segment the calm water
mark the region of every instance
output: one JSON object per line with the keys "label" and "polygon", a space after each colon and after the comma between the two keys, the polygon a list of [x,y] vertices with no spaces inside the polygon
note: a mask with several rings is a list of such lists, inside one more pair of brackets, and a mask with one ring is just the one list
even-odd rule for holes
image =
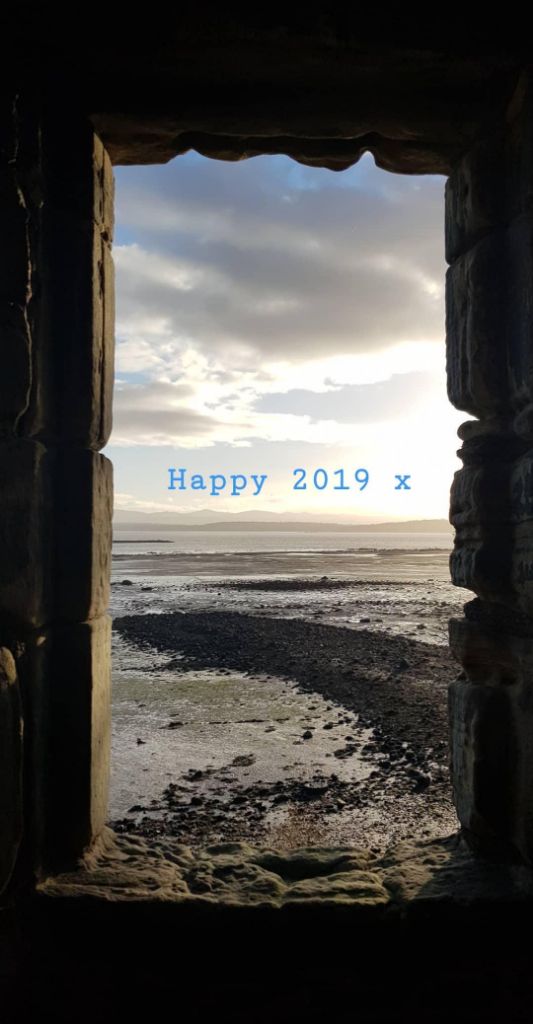
{"label": "calm water", "polygon": [[121,557],[131,554],[160,553],[165,555],[183,553],[281,552],[320,551],[354,551],[362,549],[403,549],[412,551],[436,548],[449,552],[453,545],[452,534],[446,533],[321,532],[271,531],[183,531],[155,529],[151,532],[115,529],[113,553]]}

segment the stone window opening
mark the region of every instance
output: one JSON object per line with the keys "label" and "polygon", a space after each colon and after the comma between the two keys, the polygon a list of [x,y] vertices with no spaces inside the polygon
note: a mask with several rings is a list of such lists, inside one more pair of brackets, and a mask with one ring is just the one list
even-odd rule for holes
{"label": "stone window opening", "polygon": [[[375,810],[369,807],[367,819],[378,813],[380,821],[373,834],[372,825],[362,816],[360,796],[351,785],[356,775],[362,778],[369,772],[378,768],[385,757],[384,751],[389,749],[387,742],[379,755],[380,741],[372,732],[357,725],[358,715],[364,712],[364,700],[356,712],[349,701],[344,705],[341,702],[326,710],[328,703],[327,691],[309,691],[305,681],[300,691],[300,715],[307,716],[307,722],[298,729],[295,718],[293,733],[284,735],[283,747],[272,742],[276,737],[269,737],[272,759],[278,759],[277,791],[274,792],[274,782],[263,782],[272,777],[272,764],[265,764],[262,770],[258,767],[267,755],[261,751],[262,729],[256,724],[248,727],[248,736],[244,727],[242,740],[237,735],[238,725],[232,725],[233,706],[228,695],[228,703],[210,709],[214,684],[209,687],[204,680],[209,678],[209,673],[217,672],[216,664],[206,665],[202,676],[200,655],[196,641],[191,638],[193,654],[201,668],[194,669],[194,660],[190,666],[190,679],[196,671],[198,679],[198,707],[203,699],[205,703],[205,729],[208,729],[209,720],[231,719],[226,722],[225,733],[231,732],[231,740],[226,734],[223,741],[224,749],[231,749],[223,766],[217,759],[221,756],[221,739],[216,726],[212,728],[214,749],[203,755],[198,750],[197,760],[180,762],[180,743],[189,752],[191,723],[182,695],[188,684],[186,676],[181,677],[181,689],[178,676],[167,673],[168,683],[165,694],[162,671],[160,680],[157,671],[143,693],[138,679],[135,679],[135,651],[138,659],[139,677],[142,677],[143,665],[150,657],[150,629],[154,645],[155,664],[172,656],[171,633],[177,634],[181,630],[181,616],[171,625],[173,611],[194,613],[195,607],[188,593],[179,589],[170,600],[162,583],[172,582],[165,577],[153,580],[152,574],[158,571],[158,561],[147,554],[144,558],[127,542],[135,535],[118,524],[120,541],[115,550],[112,599],[117,610],[118,622],[115,621],[117,661],[123,666],[118,670],[112,692],[115,702],[113,729],[115,735],[115,759],[114,771],[112,766],[112,795],[110,820],[121,831],[157,836],[165,826],[163,823],[167,819],[167,828],[173,830],[180,828],[178,834],[187,842],[187,836],[195,836],[198,843],[198,832],[211,837],[203,842],[243,840],[251,842],[254,834],[256,843],[264,833],[271,844],[274,835],[274,846],[288,841],[302,846],[307,844],[328,845],[328,841],[323,838],[330,835],[329,845],[358,843],[363,832],[369,845],[382,845],[387,826],[392,830],[390,841],[397,840],[399,831],[402,838],[416,832],[427,838],[430,834],[451,833],[456,825],[448,790],[446,733],[433,743],[427,740],[428,756],[424,759],[416,754],[423,743],[422,733],[409,743],[405,742],[405,762],[397,777],[395,772],[381,777],[381,792],[376,784],[376,797],[387,798]],[[248,190],[257,189],[257,202],[262,200],[261,188],[269,181],[269,161],[258,164],[251,158],[242,168],[202,158],[188,170],[183,156],[178,159],[186,165],[183,171],[174,162],[161,169],[161,184],[157,193],[161,204],[165,199],[169,207],[167,217],[174,218],[179,225],[184,191],[187,188],[187,173],[192,174],[197,167],[196,176],[208,175],[210,194],[221,197],[207,208],[216,216],[216,208],[221,204],[223,213],[228,205],[233,206],[237,200],[230,190],[232,177],[239,182],[238,173],[245,171],[243,187]],[[178,230],[177,238],[181,239],[181,249],[165,232],[161,238],[156,228],[150,227],[150,241],[146,242],[141,225],[146,224],[146,210],[140,212],[141,229],[136,231],[135,199],[138,202],[138,178],[127,169],[127,174],[118,169],[118,208],[123,204],[125,209],[125,221],[122,230],[126,241],[124,248],[119,250],[119,259],[123,257],[126,261],[136,259],[134,247],[145,249],[144,260],[162,261],[164,253],[166,274],[170,273],[170,259],[175,258],[179,267],[182,259],[188,268],[188,255],[194,272],[196,249],[189,256],[189,248],[194,237],[191,228]],[[236,578],[253,570],[243,556],[240,564],[238,553],[231,556],[235,565],[229,569],[229,575],[210,587],[204,583],[208,604],[210,595],[222,611],[236,614],[235,628],[247,629],[247,604],[259,617],[256,621],[257,630],[263,628],[266,631],[263,642],[268,644],[268,620],[283,617],[283,600],[287,599],[280,584],[278,599],[273,588],[271,594],[254,589],[250,580],[242,586],[248,586],[248,591],[243,589],[244,602],[239,603],[239,595],[232,592]],[[144,537],[150,537],[149,550],[158,547],[155,539],[166,538],[164,547],[159,550],[167,556],[165,573],[176,576],[173,586],[180,587],[179,573],[195,573],[180,552],[183,546],[180,541],[188,534],[172,533],[165,528],[164,516],[161,523],[155,514],[151,518],[156,525]],[[124,274],[129,283],[125,285],[125,308],[118,311],[118,321],[124,323],[134,318],[136,311],[141,316],[137,299],[131,300],[130,296],[147,287],[135,264],[126,263]],[[445,704],[446,687],[456,668],[448,659],[441,659],[442,648],[435,648],[435,660],[431,664],[437,687],[438,676],[442,704]],[[406,646],[396,651],[392,637],[389,642],[391,652],[386,655],[398,690],[405,679],[397,665],[407,665],[412,651]],[[253,716],[268,714],[264,698],[260,697],[261,685],[256,683],[256,692],[253,698],[249,692],[253,683],[247,685],[244,676],[239,685],[249,706],[246,714]],[[266,665],[263,658],[256,661],[255,671],[250,669],[251,676],[265,673],[275,676],[274,664],[281,668],[283,658],[287,657],[288,627],[283,643],[281,635],[277,638],[280,651],[285,651],[283,658],[273,659]],[[175,452],[169,454],[170,463],[195,467],[195,449],[181,449],[177,441]],[[343,181],[346,211],[353,218],[354,243],[358,237],[358,205],[354,198],[351,199],[347,181]],[[142,316],[169,316],[169,299],[166,293],[161,294],[161,307],[158,307],[148,298]],[[248,674],[248,663],[245,657],[240,660],[235,657],[229,668],[224,660],[224,651],[220,650],[222,661],[218,668],[234,677],[244,671]],[[339,658],[340,650],[334,650],[335,638],[326,636],[326,647],[329,641],[332,662],[338,665],[338,676],[348,671],[349,654]],[[386,191],[389,179],[392,190],[404,184],[410,187],[409,179],[404,178],[397,186],[395,178],[386,172],[376,172],[375,189]],[[334,583],[323,584],[323,594],[318,593],[318,578],[313,582],[323,605],[321,607],[325,615],[327,599],[339,601],[347,593],[339,585],[339,590],[329,593],[326,588]],[[271,687],[271,700],[278,702],[283,694],[289,695],[291,682],[283,688],[275,678],[263,683],[263,691]],[[216,617],[205,613],[204,628],[210,630],[212,647],[223,644],[223,633],[217,634]],[[160,467],[160,493],[154,496],[161,502],[165,497],[164,486],[166,485],[165,463],[162,462],[157,447],[149,450],[153,453],[153,461]],[[162,711],[157,729],[148,722],[159,712],[152,704],[152,691],[161,686],[160,698],[165,712]],[[296,650],[310,642],[304,636],[304,623],[294,622],[293,643]],[[296,776],[293,786],[283,785],[286,761],[300,758],[301,766],[289,773],[291,779]],[[135,400],[135,388],[128,399],[130,392],[125,388],[118,397],[122,399],[120,408],[124,407],[128,413],[128,424],[132,417],[131,402]],[[209,267],[216,260],[216,245],[209,249],[208,230],[202,235],[202,243],[206,249],[206,264]],[[120,475],[121,483],[115,485],[118,491],[130,491],[131,461],[127,463],[127,469]],[[331,250],[334,244],[334,235],[321,218],[321,231],[324,245]],[[368,685],[366,664],[360,650],[354,648],[353,655],[360,665],[359,672],[365,677],[360,686]],[[263,814],[264,823],[246,819],[245,812],[258,808],[271,808]],[[416,556],[421,565],[425,557],[428,566],[427,575],[437,572],[440,581],[441,569],[438,566],[434,569],[431,562],[432,555]],[[180,305],[171,321],[173,334],[180,333]],[[381,664],[380,655],[369,654],[369,674]],[[158,179],[153,174],[151,179],[144,179],[149,195],[154,194]],[[167,634],[158,636],[157,630],[166,618],[159,613],[165,608],[168,618]],[[279,725],[269,719],[264,723],[277,737],[284,731]],[[425,640],[427,632],[416,632],[415,626],[407,625],[412,639]],[[368,752],[373,747],[377,759],[367,766],[365,759],[370,753],[360,753],[369,742]],[[332,635],[334,628],[329,620],[334,613],[333,608],[326,619],[321,619],[318,625],[327,632],[327,622]],[[378,734],[387,736],[387,725],[382,714],[379,714]],[[322,186],[331,178],[340,181],[333,170],[323,170]],[[353,824],[340,825],[335,835],[335,822],[352,814]],[[424,224],[413,226],[414,239],[421,233],[421,243],[424,244]],[[360,443],[359,435],[367,436],[364,426],[350,427],[346,431],[357,432],[356,439]],[[403,800],[401,819],[404,822],[400,832],[397,800]],[[306,675],[305,662],[299,665],[296,680]],[[173,209],[172,189],[181,200],[176,210]],[[372,460],[372,477],[384,469]],[[422,547],[432,547],[432,537],[420,539]],[[216,826],[216,816],[223,810],[225,816],[223,823]],[[382,195],[378,208],[387,212],[386,200]],[[179,505],[183,499],[179,489],[172,496]],[[141,614],[149,613],[145,620],[137,614],[141,612],[139,601],[146,602]],[[253,571],[265,573],[268,582],[269,573],[258,564]],[[187,636],[183,636],[183,651],[190,650]],[[442,617],[441,632],[447,631],[447,617]],[[418,628],[423,629],[428,624],[427,619],[419,619]],[[216,346],[212,344],[208,353],[211,359],[216,354]],[[399,245],[395,234],[390,238],[393,249]],[[219,797],[220,785],[226,785],[225,797]],[[175,484],[178,486],[182,477],[174,470]],[[197,347],[199,353],[207,351],[205,342]],[[290,827],[283,824],[290,808]],[[152,609],[149,602],[155,601],[156,614],[150,616]],[[278,330],[285,331],[282,317],[278,322]],[[293,172],[288,168],[283,172],[284,180]],[[112,448],[107,453],[111,459],[118,451]],[[184,484],[190,484],[192,469],[188,473]],[[130,713],[134,702],[139,706],[135,714]],[[192,617],[191,628],[197,631],[198,625]],[[278,827],[265,824],[281,819]],[[354,745],[350,746],[348,733],[356,730],[351,739]],[[144,416],[145,403],[141,386],[141,399]],[[206,498],[204,506],[213,506],[214,502]],[[255,646],[250,633],[249,640],[252,653]],[[445,717],[442,707],[433,713]],[[133,289],[130,276],[137,282],[137,289]],[[450,588],[451,599],[460,597]],[[276,534],[272,534],[272,546],[276,547]],[[213,572],[217,572],[216,557],[213,559]],[[302,574],[314,576],[314,568]],[[423,664],[411,671],[423,672]],[[442,190],[442,205],[444,200],[444,180],[440,188]],[[175,693],[175,702],[173,706],[169,694]],[[305,258],[300,256],[298,261],[305,267]],[[209,534],[204,534],[206,548],[208,546]],[[385,564],[381,575],[387,577],[387,569]],[[266,565],[266,560],[258,556],[258,562]],[[135,556],[130,559],[127,552],[135,551]],[[311,769],[306,762],[313,761],[315,768]],[[277,164],[278,174],[282,174],[281,165]],[[193,194],[193,201],[198,199],[197,190]],[[230,469],[238,468],[238,459]],[[194,802],[194,808],[188,805],[189,799]],[[152,711],[146,712],[146,701]],[[209,807],[213,816],[211,823],[209,817]],[[411,204],[416,215],[416,202]],[[279,182],[280,196],[284,188]],[[272,222],[272,230],[276,229],[276,221]],[[238,244],[233,255],[237,259]],[[345,505],[339,515],[346,514]],[[441,382],[444,395],[444,374]],[[292,791],[292,798],[283,794]],[[119,437],[122,437],[119,417]],[[252,507],[252,501],[242,507]],[[154,776],[159,780],[154,788]],[[135,537],[140,543],[142,534]],[[343,570],[340,561],[336,568]],[[331,571],[327,564],[324,573]],[[375,610],[375,617],[383,612]],[[366,806],[367,798],[363,798],[363,806]],[[392,756],[393,765],[398,756]],[[288,166],[298,168],[293,162]],[[344,177],[348,171],[339,172]],[[120,192],[122,178],[123,196]],[[404,513],[405,518],[410,518],[409,513]],[[327,667],[325,662],[322,671],[325,672]],[[157,336],[154,351],[157,352]],[[449,432],[453,441],[453,429]],[[196,467],[202,470],[202,462]],[[227,569],[227,561],[221,565]],[[151,591],[147,597],[143,591]],[[127,658],[121,652],[127,650]],[[232,804],[232,797],[235,796],[235,805]],[[213,465],[218,465],[216,456]],[[239,564],[246,567],[238,570]],[[248,758],[251,764],[243,763]],[[180,173],[185,175],[182,182]],[[312,234],[312,225],[308,230]]]}

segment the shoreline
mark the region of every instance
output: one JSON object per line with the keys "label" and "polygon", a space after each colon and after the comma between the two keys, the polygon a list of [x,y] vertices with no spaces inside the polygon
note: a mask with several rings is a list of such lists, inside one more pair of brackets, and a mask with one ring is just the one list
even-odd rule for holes
{"label": "shoreline", "polygon": [[[207,776],[201,768],[183,783],[170,783],[159,802],[160,818],[122,819],[114,827],[146,835],[171,834],[197,845],[211,840],[214,826],[228,838],[256,842],[272,835],[272,811],[280,805],[292,812],[292,821],[278,831],[278,845],[292,846],[321,841],[325,818],[330,830],[337,818],[341,836],[362,834],[379,846],[412,833],[443,835],[455,828],[448,772],[447,685],[459,672],[447,648],[401,636],[289,618],[213,610],[129,615],[115,619],[114,631],[135,648],[167,655],[166,672],[179,673],[204,670],[213,674],[213,682],[234,671],[256,681],[276,677],[294,685],[300,692],[320,698],[329,711],[306,730],[307,736],[294,742],[312,744],[322,729],[340,737],[330,755],[331,770],[318,772],[315,779],[281,779],[271,785],[247,785],[242,778],[231,782],[231,768],[220,769],[219,790],[224,796],[215,798],[204,790]],[[366,776],[354,782],[339,778],[334,766],[351,757],[366,765]]]}

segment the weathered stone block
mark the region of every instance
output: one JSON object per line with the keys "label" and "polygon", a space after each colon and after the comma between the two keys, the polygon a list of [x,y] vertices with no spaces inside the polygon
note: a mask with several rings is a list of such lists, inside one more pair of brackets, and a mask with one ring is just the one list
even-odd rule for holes
{"label": "weathered stone block", "polygon": [[71,110],[69,124],[69,159],[65,159],[65,112],[61,118],[53,115],[43,118],[41,133],[42,165],[46,188],[46,197],[51,210],[58,215],[69,215],[73,221],[83,224],[92,221],[107,235],[108,240],[112,240],[113,222],[113,173],[109,158],[101,141],[94,131],[89,119],[81,116],[78,110]]}
{"label": "weathered stone block", "polygon": [[66,449],[47,450],[37,442],[18,438],[0,445],[0,545],[3,555],[0,565],[0,614],[12,622],[33,628],[60,619],[77,622],[101,616],[108,608],[111,546],[113,487],[111,462],[103,456],[90,450]]}
{"label": "weathered stone block", "polygon": [[486,601],[503,601],[516,602],[517,598],[514,591],[512,565],[512,540],[508,532],[495,530],[482,534],[469,535],[465,530],[460,532],[455,536],[454,548],[450,556],[450,571],[453,585],[471,590]]}
{"label": "weathered stone block", "polygon": [[527,216],[515,220],[506,231],[504,256],[505,264],[504,270],[507,281],[507,289],[504,340],[507,365],[506,378],[508,382],[509,400],[514,409],[521,410],[533,402],[533,324],[531,312],[533,308],[533,217]]}
{"label": "weathered stone block", "polygon": [[90,390],[93,406],[93,423],[92,436],[95,442],[90,446],[99,449],[108,442],[112,429],[112,415],[114,380],[115,320],[115,285],[114,266],[110,246],[102,235],[94,231],[93,238],[92,283],[93,313],[92,332],[94,353],[90,367],[90,378],[86,385]]}
{"label": "weathered stone block", "polygon": [[72,862],[88,848],[105,824],[107,813],[110,755],[111,716],[110,699],[110,659],[111,621],[106,616],[92,622],[55,628],[49,632],[47,640],[46,683],[48,722],[46,772],[44,860],[47,867],[55,867]]}
{"label": "weathered stone block", "polygon": [[483,606],[481,602],[472,602],[465,610],[478,604],[485,621],[450,620],[450,643],[453,654],[465,669],[467,680],[455,680],[450,689],[449,706],[453,788],[458,815],[472,845],[484,854],[520,857],[533,864],[533,621],[505,607]]}
{"label": "weathered stone block", "polygon": [[22,791],[23,779],[23,724],[21,703],[15,662],[11,652],[7,648],[0,647],[0,893],[4,890],[10,879],[15,863],[23,832],[23,795]]}
{"label": "weathered stone block", "polygon": [[477,416],[496,416],[506,411],[510,404],[506,389],[507,380],[504,341],[505,335],[504,318],[506,314],[502,235],[494,233],[478,243],[448,269],[446,280],[446,352],[448,397],[455,406]]}
{"label": "weathered stone block", "polygon": [[11,621],[26,626],[38,626],[51,617],[53,606],[53,472],[50,456],[45,447],[37,442],[23,439],[15,439],[0,445],[0,550],[2,554],[0,561],[0,615]]}
{"label": "weathered stone block", "polygon": [[24,306],[29,297],[30,279],[28,225],[29,212],[19,178],[20,130],[17,121],[18,115],[15,109],[15,101],[12,97],[11,102],[4,103],[0,101],[0,208],[2,212],[2,231],[0,237],[0,299],[19,306]]}
{"label": "weathered stone block", "polygon": [[533,80],[530,72],[523,72],[520,78],[506,113],[505,134],[505,172],[502,183],[502,194],[504,194],[508,221],[519,215],[533,213]]}
{"label": "weathered stone block", "polygon": [[[455,473],[450,493],[450,521],[456,530],[454,549],[450,558],[450,568],[452,579],[455,585],[468,588],[486,600],[516,602],[513,578],[513,540],[510,511],[509,480],[512,464],[504,461],[490,461],[487,453],[486,461],[477,461],[467,462],[463,469]],[[470,444],[475,448],[477,443],[475,437]]]}
{"label": "weathered stone block", "polygon": [[41,874],[47,809],[46,792],[49,758],[48,740],[49,728],[47,681],[47,668],[49,649],[49,636],[46,630],[26,631],[10,641],[14,652],[24,715],[24,833],[21,848],[21,857],[29,872],[36,876]]}
{"label": "weathered stone block", "polygon": [[488,852],[498,853],[511,848],[513,844],[513,818],[518,750],[513,725],[508,693],[504,687],[473,684],[469,682],[456,681],[450,685],[449,696],[452,781],[455,805],[461,826]]}
{"label": "weathered stone block", "polygon": [[476,529],[498,523],[507,523],[509,518],[509,480],[511,468],[507,463],[489,461],[481,465],[466,465],[455,473],[450,492],[450,522],[457,529],[468,527]]}
{"label": "weathered stone block", "polygon": [[[449,629],[450,648],[454,657],[463,667],[471,683],[487,685],[503,686],[514,683],[520,675],[524,641],[528,650],[528,641],[518,636],[513,636],[507,631],[513,620],[513,611],[492,604],[484,606],[482,601],[474,600],[465,605],[466,618],[449,620]],[[490,611],[489,623],[482,621],[482,612],[486,617]],[[479,619],[475,618],[477,611]]]}
{"label": "weathered stone block", "polygon": [[510,468],[509,481],[511,515],[513,523],[519,523],[529,519],[533,519],[533,452],[529,451],[520,458],[516,460]]}
{"label": "weathered stone block", "polygon": [[517,217],[533,212],[533,79],[530,72],[524,72],[521,76],[500,127],[489,136],[476,142],[455,166],[446,184],[445,231],[447,261],[451,263],[463,254],[494,228],[503,227]]}
{"label": "weathered stone block", "polygon": [[28,307],[31,296],[31,267],[29,229],[29,211],[18,178],[17,156],[20,148],[13,102],[0,105],[0,206],[2,225],[0,236],[0,350],[2,354],[2,371],[0,375],[0,435],[14,435],[18,421],[26,410],[29,399],[31,380],[31,333],[28,318]]}
{"label": "weathered stone block", "polygon": [[110,655],[111,622],[104,616],[89,623],[66,624],[26,633],[13,645],[24,711],[24,775],[26,782],[24,798],[24,831],[22,855],[29,870],[39,876],[58,865],[74,862],[90,844],[105,822],[107,814],[111,722],[110,689],[111,668]]}
{"label": "weathered stone block", "polygon": [[73,622],[84,621],[102,616],[108,609],[111,562],[113,496],[113,466],[104,455],[87,450],[71,449],[59,449],[56,453],[56,471],[55,552],[55,589],[54,618]]}
{"label": "weathered stone block", "polygon": [[113,226],[113,176],[108,156],[86,120],[78,117],[69,126],[70,159],[66,161],[64,151],[64,121],[45,120],[41,127],[40,161],[36,169],[42,201],[30,216],[30,250],[38,254],[37,287],[31,306],[31,388],[26,396],[27,410],[19,425],[25,436],[38,437],[49,444],[66,444],[98,450],[105,446],[110,436],[113,380],[114,318],[113,266],[110,249]]}
{"label": "weathered stone block", "polygon": [[451,263],[473,246],[486,234],[503,223],[505,214],[505,191],[502,185],[505,168],[503,133],[477,142],[459,162],[446,182],[445,195],[445,253],[447,262]]}
{"label": "weathered stone block", "polygon": [[18,423],[27,410],[30,398],[32,370],[32,343],[31,330],[25,307],[0,299],[0,350],[2,354],[2,371],[0,375],[0,438],[12,436],[16,433]]}
{"label": "weathered stone block", "polygon": [[516,414],[513,423],[513,428],[516,435],[521,439],[532,442],[533,440],[533,403],[529,403]]}
{"label": "weathered stone block", "polygon": [[31,408],[24,420],[24,431],[51,444],[65,443],[99,451],[107,442],[110,436],[114,366],[114,333],[113,264],[108,244],[92,219],[86,223],[73,219],[71,214],[47,209],[43,217],[44,253],[42,268],[42,288],[46,295],[46,303],[40,303],[36,313],[38,346],[34,347],[33,372],[40,390],[33,389]]}
{"label": "weathered stone block", "polygon": [[113,169],[110,158],[103,144],[96,134],[92,134],[92,154],[94,209],[94,218],[102,234],[109,243],[113,242],[114,222],[114,180]]}
{"label": "weathered stone block", "polygon": [[531,864],[533,863],[533,659],[530,646],[528,657],[523,661],[520,685],[512,696],[512,708],[513,730],[516,740],[517,760],[514,781],[514,789],[512,802],[513,818],[513,834],[514,844],[523,858]]}
{"label": "weathered stone block", "polygon": [[533,618],[533,519],[529,518],[522,522],[516,523],[513,530],[513,544],[512,557],[513,587],[516,592],[520,610]]}

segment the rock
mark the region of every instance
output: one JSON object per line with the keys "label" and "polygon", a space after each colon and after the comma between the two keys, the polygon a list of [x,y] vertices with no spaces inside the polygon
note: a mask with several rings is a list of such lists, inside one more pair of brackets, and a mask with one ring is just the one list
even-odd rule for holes
{"label": "rock", "polygon": [[308,740],[313,738],[313,734],[312,730],[308,729],[307,728],[302,735],[302,739],[307,740]]}
{"label": "rock", "polygon": [[247,754],[245,755],[240,755],[234,758],[232,762],[231,761],[232,766],[249,766],[255,763],[256,759],[255,755],[251,754]]}
{"label": "rock", "polygon": [[0,648],[0,893],[8,882],[14,866],[23,829],[22,802],[23,740],[23,728],[22,709],[16,667],[11,651],[6,648]]}
{"label": "rock", "polygon": [[415,791],[421,791],[427,789],[430,785],[432,780],[431,775],[418,769],[413,768],[409,770],[409,774],[415,783],[414,787]]}
{"label": "rock", "polygon": [[324,796],[328,789],[327,784],[317,785],[310,783],[304,783],[293,793],[293,799],[304,802],[316,800]]}
{"label": "rock", "polygon": [[[207,771],[205,772],[199,769],[195,770],[191,768],[183,777],[190,781],[200,781],[211,773]],[[171,789],[170,785],[167,791]]]}

